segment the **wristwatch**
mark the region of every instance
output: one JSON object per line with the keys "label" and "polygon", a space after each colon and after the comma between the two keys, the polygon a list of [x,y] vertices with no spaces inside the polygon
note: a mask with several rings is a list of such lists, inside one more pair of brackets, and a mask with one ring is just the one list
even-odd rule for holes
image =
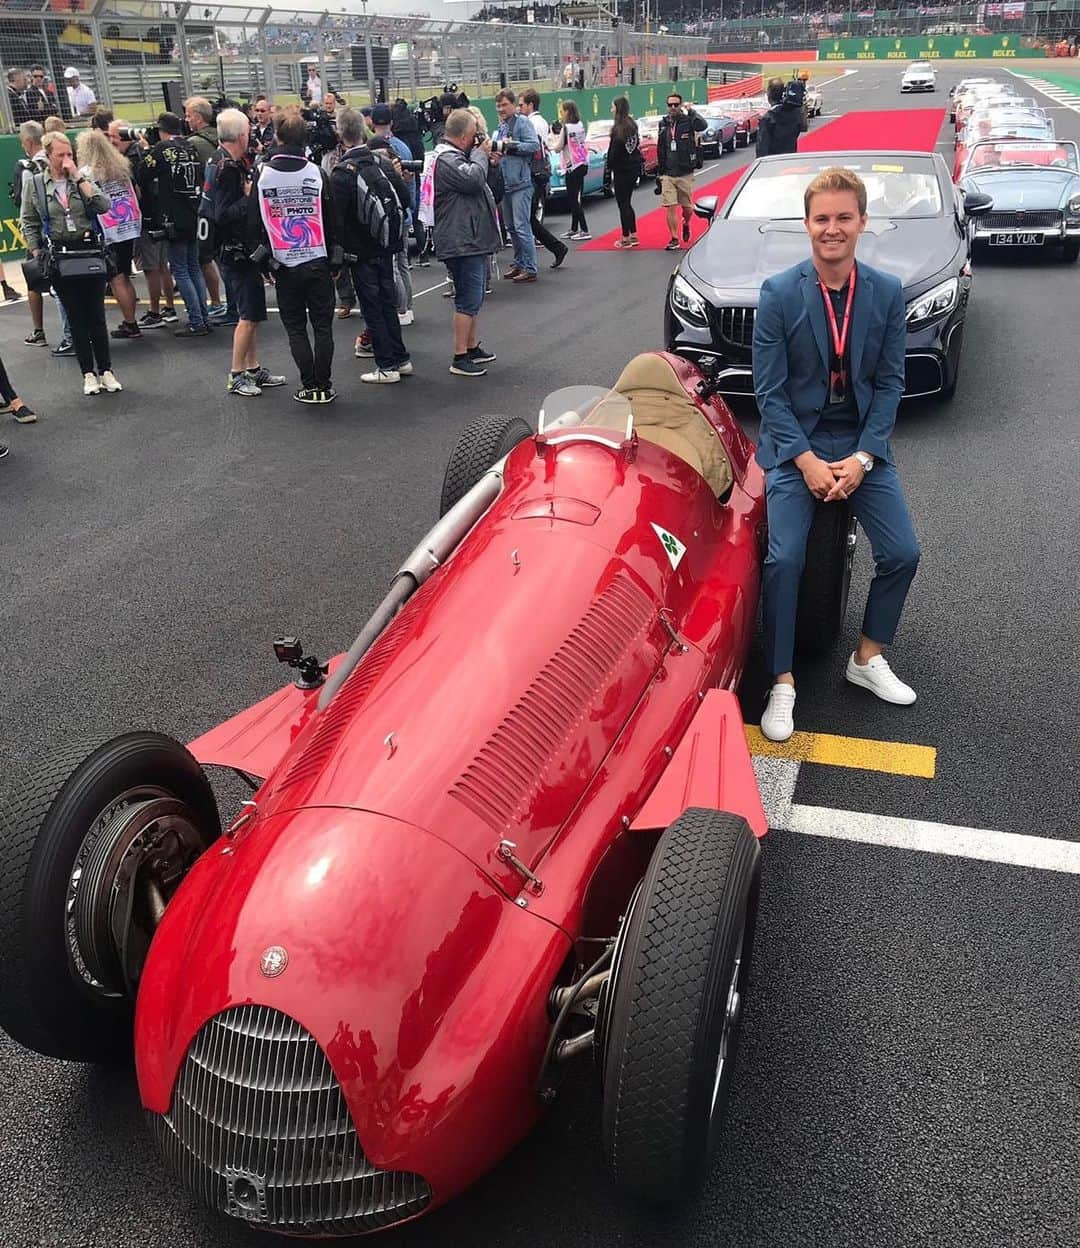
{"label": "wristwatch", "polygon": [[868,453],[861,451],[855,451],[854,456],[860,463],[865,473],[869,473],[874,466],[874,459]]}

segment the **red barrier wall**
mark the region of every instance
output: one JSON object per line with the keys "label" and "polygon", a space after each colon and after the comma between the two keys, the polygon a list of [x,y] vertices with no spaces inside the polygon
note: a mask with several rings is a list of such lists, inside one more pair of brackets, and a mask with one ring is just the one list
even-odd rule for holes
{"label": "red barrier wall", "polygon": [[763,76],[759,74],[753,77],[722,85],[708,87],[707,98],[709,102],[727,98],[736,98],[753,95],[760,94],[763,89]]}
{"label": "red barrier wall", "polygon": [[812,62],[817,60],[817,49],[809,50],[740,52],[706,54],[707,62],[720,62],[735,63],[746,62],[755,64],[766,63],[787,63]]}

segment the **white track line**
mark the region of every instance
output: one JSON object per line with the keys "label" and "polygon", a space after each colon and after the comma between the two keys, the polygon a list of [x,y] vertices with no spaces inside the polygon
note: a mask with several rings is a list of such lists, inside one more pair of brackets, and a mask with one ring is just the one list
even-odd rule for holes
{"label": "white track line", "polygon": [[755,757],[753,762],[768,823],[773,829],[894,848],[919,851],[1080,875],[1080,842],[1039,837],[956,825],[799,804],[792,801],[801,763],[792,760]]}
{"label": "white track line", "polygon": [[1013,70],[1007,71],[1029,86],[1053,101],[1060,107],[1080,114],[1080,96],[1045,80]]}

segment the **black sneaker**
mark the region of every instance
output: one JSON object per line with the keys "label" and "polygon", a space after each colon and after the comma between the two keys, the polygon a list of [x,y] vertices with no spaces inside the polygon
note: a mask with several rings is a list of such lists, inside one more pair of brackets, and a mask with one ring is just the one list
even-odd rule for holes
{"label": "black sneaker", "polygon": [[46,337],[42,329],[32,331],[29,335],[24,338],[24,344],[32,346],[43,346],[47,345]]}
{"label": "black sneaker", "polygon": [[321,396],[323,392],[319,390],[311,388],[301,388],[296,391],[293,396],[294,400],[301,403],[310,404],[316,404],[324,401]]}
{"label": "black sneaker", "polygon": [[197,326],[193,326],[189,324],[182,329],[174,331],[174,336],[181,338],[190,338],[207,336],[211,333],[211,329],[209,325]]}
{"label": "black sneaker", "polygon": [[176,324],[179,319],[174,307],[168,306],[162,309],[161,314],[161,320],[163,324]]}
{"label": "black sneaker", "polygon": [[462,356],[455,356],[450,366],[449,370],[452,374],[467,377],[478,377],[486,375],[487,369],[467,355]]}
{"label": "black sneaker", "polygon": [[139,318],[137,325],[143,330],[162,327],[165,323],[161,314],[148,311]]}
{"label": "black sneaker", "polygon": [[137,323],[133,323],[122,322],[121,325],[110,333],[110,337],[114,339],[137,339],[143,337],[142,332]]}
{"label": "black sneaker", "polygon": [[677,239],[673,237],[668,242],[665,247],[665,251],[677,251],[681,250],[681,245]]}
{"label": "black sneaker", "polygon": [[71,356],[75,355],[75,349],[72,342],[67,339],[63,339],[56,347],[52,349],[51,354],[58,357],[63,356]]}
{"label": "black sneaker", "polygon": [[690,222],[684,220],[682,228],[682,238],[684,242],[689,242],[691,237],[691,231]]}
{"label": "black sneaker", "polygon": [[470,348],[467,354],[470,360],[475,363],[482,364],[488,364],[496,361],[497,357],[495,353],[483,347],[481,343],[474,348]]}

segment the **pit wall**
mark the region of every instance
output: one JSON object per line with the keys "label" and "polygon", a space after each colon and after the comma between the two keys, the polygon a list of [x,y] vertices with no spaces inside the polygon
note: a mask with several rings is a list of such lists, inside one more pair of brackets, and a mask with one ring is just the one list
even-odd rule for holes
{"label": "pit wall", "polygon": [[[665,101],[670,90],[677,90],[689,102],[704,103],[707,98],[705,80],[696,78],[629,86],[596,88],[592,90],[541,93],[541,111],[548,120],[554,120],[563,101],[574,100],[586,125],[593,120],[610,118],[613,99],[621,94],[628,97],[632,114],[638,116],[665,112]],[[0,219],[2,226],[0,237],[0,261],[17,261],[25,258],[25,244],[18,221],[18,210],[10,198],[9,187],[16,162],[23,154],[17,135],[0,135]],[[485,98],[476,102],[492,129],[498,125],[493,99]],[[74,131],[69,134],[74,142],[79,131]]]}

